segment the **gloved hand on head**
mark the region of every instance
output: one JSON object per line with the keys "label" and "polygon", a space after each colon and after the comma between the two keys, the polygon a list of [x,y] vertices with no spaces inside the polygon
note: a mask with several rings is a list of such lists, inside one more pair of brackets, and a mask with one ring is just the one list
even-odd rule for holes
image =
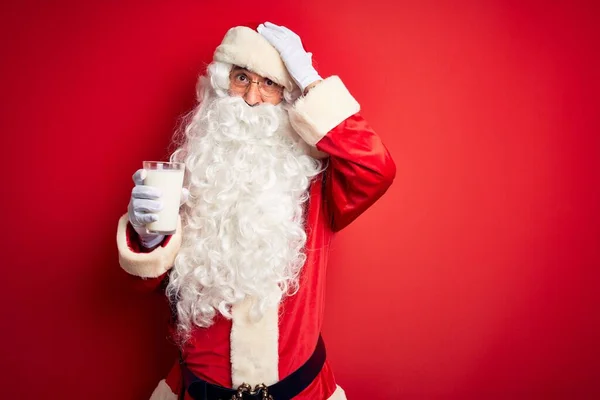
{"label": "gloved hand on head", "polygon": [[271,45],[277,49],[290,75],[302,90],[302,92],[313,83],[322,79],[313,66],[312,61],[312,53],[309,53],[304,50],[300,37],[295,33],[289,29],[283,26],[279,26],[269,22],[266,22],[258,26],[257,30]]}

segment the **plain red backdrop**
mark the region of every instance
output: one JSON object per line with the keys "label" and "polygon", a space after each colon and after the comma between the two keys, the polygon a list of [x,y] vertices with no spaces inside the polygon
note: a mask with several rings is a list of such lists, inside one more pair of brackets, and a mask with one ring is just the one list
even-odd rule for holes
{"label": "plain red backdrop", "polygon": [[166,372],[174,355],[165,338],[166,313],[161,298],[132,292],[117,262],[115,235],[117,219],[125,211],[132,186],[131,175],[145,159],[166,159],[170,136],[182,116],[194,106],[194,84],[229,26],[255,24],[269,20],[299,32],[323,76],[339,74],[361,104],[363,113],[385,141],[398,165],[398,177],[386,197],[336,238],[329,275],[324,335],[335,374],[351,399],[590,399],[600,395],[600,183],[598,9],[594,2],[546,1],[309,1],[163,2],[4,1],[0,7],[0,124],[5,162],[2,207],[7,222],[2,230],[3,267],[1,350],[2,399],[145,399]]}

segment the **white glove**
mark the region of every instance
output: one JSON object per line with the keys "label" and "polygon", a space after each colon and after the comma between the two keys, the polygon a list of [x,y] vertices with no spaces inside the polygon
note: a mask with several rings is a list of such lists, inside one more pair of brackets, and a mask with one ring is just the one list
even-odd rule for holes
{"label": "white glove", "polygon": [[276,25],[266,21],[265,23],[258,26],[257,31],[279,51],[282,60],[291,76],[303,91],[311,84],[322,79],[312,65],[312,53],[305,52],[300,37],[295,33],[286,27]]}
{"label": "white glove", "polygon": [[163,204],[160,200],[161,194],[160,190],[154,187],[149,186],[142,184],[147,172],[143,169],[138,169],[132,177],[135,185],[132,191],[131,197],[128,208],[128,218],[135,231],[138,233],[142,245],[146,248],[152,248],[161,243],[165,236],[164,235],[147,233],[146,225],[158,220],[157,212],[163,208]]}
{"label": "white glove", "polygon": [[[149,249],[154,247],[161,243],[165,237],[164,235],[149,233],[146,228],[147,224],[157,221],[158,217],[157,213],[163,208],[163,204],[160,199],[162,195],[159,189],[154,187],[142,184],[147,174],[144,169],[140,169],[132,176],[135,185],[132,191],[131,197],[128,208],[128,218],[135,231],[138,233],[141,243],[144,247]],[[183,204],[189,196],[189,191],[183,187],[182,191],[181,202]]]}

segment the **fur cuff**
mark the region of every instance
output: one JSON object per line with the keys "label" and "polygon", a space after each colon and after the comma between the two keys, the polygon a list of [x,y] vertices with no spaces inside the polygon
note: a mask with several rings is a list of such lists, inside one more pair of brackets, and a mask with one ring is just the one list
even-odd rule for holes
{"label": "fur cuff", "polygon": [[290,122],[296,131],[309,145],[313,146],[331,130],[349,117],[357,113],[360,109],[358,102],[354,99],[338,76],[332,76],[320,83],[310,90],[306,96],[298,99],[293,108],[289,110]]}
{"label": "fur cuff", "polygon": [[127,233],[128,218],[127,213],[119,219],[117,234],[117,245],[119,253],[119,261],[122,268],[130,274],[144,278],[154,278],[162,275],[173,266],[176,255],[180,248],[182,239],[181,234],[181,221],[178,222],[177,233],[172,236],[165,247],[160,246],[148,253],[139,253],[132,250],[129,245],[129,239]]}
{"label": "fur cuff", "polygon": [[335,392],[327,399],[330,400],[346,400],[347,398],[345,394],[345,391],[339,386],[337,386]]}
{"label": "fur cuff", "polygon": [[165,380],[161,380],[158,385],[155,389],[150,398],[150,400],[177,400],[178,396],[174,393],[168,385]]}
{"label": "fur cuff", "polygon": [[231,347],[231,362],[233,387],[237,387],[243,383],[248,383],[253,387],[258,384],[263,383],[267,385],[272,385],[278,381],[278,337],[279,333],[278,326],[278,306],[268,309],[260,321],[252,322],[249,317],[249,313],[253,299],[247,298],[232,307],[232,326],[230,339]]}

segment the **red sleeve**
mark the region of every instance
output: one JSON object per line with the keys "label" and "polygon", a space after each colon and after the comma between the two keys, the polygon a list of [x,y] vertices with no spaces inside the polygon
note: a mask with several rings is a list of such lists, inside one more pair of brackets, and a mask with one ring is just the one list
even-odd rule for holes
{"label": "red sleeve", "polygon": [[346,227],[383,195],[392,183],[396,173],[396,167],[389,152],[380,139],[360,114],[356,113],[339,124],[316,143],[317,149],[330,155],[325,178],[325,201],[332,218],[332,230],[338,231]]}
{"label": "red sleeve", "polygon": [[169,387],[174,394],[179,395],[181,394],[183,384],[182,380],[181,367],[179,361],[180,360],[176,360],[174,364],[168,374],[166,378],[166,382]]}

